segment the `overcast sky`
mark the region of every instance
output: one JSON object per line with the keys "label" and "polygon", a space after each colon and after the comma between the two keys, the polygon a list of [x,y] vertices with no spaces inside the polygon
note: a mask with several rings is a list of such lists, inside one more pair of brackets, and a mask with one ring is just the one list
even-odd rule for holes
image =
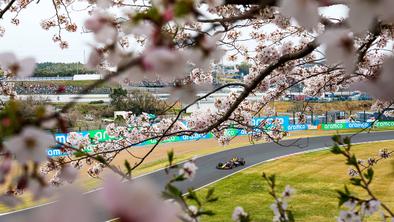
{"label": "overcast sky", "polygon": [[[48,61],[53,62],[84,62],[88,56],[90,51],[89,42],[93,42],[91,34],[81,33],[81,27],[87,16],[86,12],[72,12],[72,17],[79,28],[76,33],[68,33],[63,30],[63,39],[69,42],[69,48],[64,50],[60,49],[59,46],[52,41],[52,36],[57,32],[57,28],[53,28],[48,31],[44,30],[40,27],[40,21],[46,18],[49,18],[54,15],[54,10],[49,0],[41,0],[40,4],[33,3],[23,10],[19,17],[21,25],[17,26],[10,24],[11,17],[11,13],[6,14],[5,18],[0,21],[0,25],[6,28],[6,32],[3,38],[0,38],[0,52],[13,51],[17,56],[22,57],[30,56],[35,57],[38,62],[44,62]],[[333,17],[342,17],[346,15],[347,11],[342,7],[331,7],[330,9],[326,9],[324,14],[336,15]]]}
{"label": "overcast sky", "polygon": [[[20,25],[16,26],[10,23],[11,13],[6,14],[5,18],[0,21],[1,26],[5,27],[6,31],[4,37],[0,39],[0,52],[12,51],[20,57],[31,56],[35,57],[38,62],[43,62],[47,61],[56,62],[84,62],[84,50],[87,58],[90,48],[87,43],[92,41],[92,36],[89,34],[81,34],[81,28],[75,33],[63,32],[64,39],[68,41],[70,46],[68,49],[62,50],[52,41],[52,37],[57,31],[56,27],[47,31],[42,29],[40,25],[40,21],[46,18],[49,18],[54,15],[54,10],[51,4],[48,4],[51,0],[42,0],[40,4],[32,3],[20,14]],[[80,28],[87,16],[86,13],[80,12],[74,12],[72,19]]]}

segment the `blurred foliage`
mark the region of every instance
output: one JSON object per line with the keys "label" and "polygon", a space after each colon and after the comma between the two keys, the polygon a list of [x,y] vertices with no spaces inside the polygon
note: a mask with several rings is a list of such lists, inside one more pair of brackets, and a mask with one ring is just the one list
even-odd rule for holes
{"label": "blurred foliage", "polygon": [[156,98],[150,93],[145,91],[139,90],[134,90],[129,93],[124,89],[120,88],[116,88],[118,89],[114,89],[110,95],[111,101],[111,105],[118,111],[130,111],[137,115],[138,115],[144,112],[157,115],[163,114],[167,106],[165,102],[161,101]]}
{"label": "blurred foliage", "polygon": [[243,62],[239,65],[237,65],[237,67],[240,73],[242,73],[242,75],[248,75],[249,73],[249,69],[251,68],[251,64],[244,62]]}
{"label": "blurred foliage", "polygon": [[57,77],[72,76],[76,74],[91,74],[96,73],[96,71],[91,69],[87,69],[82,63],[59,63],[46,62],[42,63],[38,63],[33,76],[38,77]]}
{"label": "blurred foliage", "polygon": [[24,125],[36,124],[37,120],[45,116],[45,106],[43,101],[39,101],[29,98],[23,101],[11,100],[5,103],[0,112],[0,141],[9,136],[13,135],[21,130]]}

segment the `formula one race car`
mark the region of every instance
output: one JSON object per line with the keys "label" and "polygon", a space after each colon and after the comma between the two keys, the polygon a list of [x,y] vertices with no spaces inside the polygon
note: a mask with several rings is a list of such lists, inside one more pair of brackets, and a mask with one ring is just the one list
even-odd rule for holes
{"label": "formula one race car", "polygon": [[220,162],[218,164],[216,167],[218,169],[232,169],[236,167],[245,165],[246,161],[242,158],[235,157],[231,159],[231,160],[224,163]]}

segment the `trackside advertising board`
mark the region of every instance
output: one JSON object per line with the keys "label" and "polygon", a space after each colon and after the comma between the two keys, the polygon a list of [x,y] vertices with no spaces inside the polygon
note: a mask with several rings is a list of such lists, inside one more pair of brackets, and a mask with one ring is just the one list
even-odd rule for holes
{"label": "trackside advertising board", "polygon": [[346,123],[338,123],[326,124],[322,124],[322,125],[321,129],[326,130],[333,130],[350,129],[356,129],[367,128],[371,127],[371,123],[365,122],[350,122]]}
{"label": "trackside advertising board", "polygon": [[304,130],[308,130],[308,125],[306,124],[290,124],[292,125],[288,125],[287,130],[287,131],[291,131]]}
{"label": "trackside advertising board", "polygon": [[[160,142],[162,143],[179,142],[184,141],[188,141],[213,138],[212,137],[214,136],[210,133],[206,134],[195,134],[191,136],[172,136]],[[90,138],[94,138],[97,137],[99,142],[103,142],[115,139],[114,137],[110,137],[106,132],[106,130],[102,129],[104,130],[97,130],[87,131],[77,132],[81,135],[84,136],[89,135]],[[69,153],[65,152],[63,152],[59,149],[53,148],[47,150],[47,155],[50,157],[56,157],[69,155]],[[65,143],[67,142],[68,134],[55,134],[55,139],[60,143]],[[145,142],[137,145],[138,146],[142,146],[156,144],[157,140],[149,140]],[[86,152],[90,151],[91,150],[87,149]]]}
{"label": "trackside advertising board", "polygon": [[378,121],[380,122],[376,122],[374,125],[374,127],[378,128],[393,127],[394,127],[394,121]]}
{"label": "trackside advertising board", "polygon": [[346,124],[344,123],[334,123],[332,124],[322,124],[322,125],[321,129],[326,130],[335,130],[346,129]]}
{"label": "trackside advertising board", "polygon": [[[310,128],[307,124],[289,124],[289,116],[279,116],[275,117],[260,117],[251,119],[254,126],[258,126],[263,122],[261,121],[266,121],[266,129],[270,129],[273,121],[279,121],[281,126],[284,131],[288,131],[307,130]],[[366,128],[371,127],[371,123],[363,122],[350,122],[348,123],[344,123],[322,124],[321,127],[322,130],[332,130],[351,129]],[[192,141],[204,139],[209,139],[215,137],[210,133],[206,134],[196,134],[189,136],[173,136],[162,141],[161,143],[179,142],[186,141]],[[99,142],[103,142],[115,139],[107,134],[105,129],[98,130],[94,130],[77,132],[84,137],[88,135],[91,138],[97,138]],[[247,133],[246,130],[234,129],[227,129],[225,133],[229,136],[248,135],[248,131]],[[46,150],[49,157],[56,157],[68,155],[68,153],[64,153],[59,149],[54,148]],[[375,123],[373,127],[379,128],[394,127],[394,121],[381,121]],[[55,139],[60,143],[66,143],[68,138],[68,134],[57,133],[59,134],[55,134]],[[144,142],[136,146],[142,146],[155,144],[158,140],[151,140]],[[92,151],[88,148],[86,152]]]}

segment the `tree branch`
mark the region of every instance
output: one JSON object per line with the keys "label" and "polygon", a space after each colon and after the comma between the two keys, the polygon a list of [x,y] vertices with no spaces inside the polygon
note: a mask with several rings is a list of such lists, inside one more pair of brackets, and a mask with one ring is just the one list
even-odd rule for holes
{"label": "tree branch", "polygon": [[9,10],[16,1],[17,0],[11,0],[6,6],[5,8],[0,11],[0,19],[2,19],[4,14]]}

